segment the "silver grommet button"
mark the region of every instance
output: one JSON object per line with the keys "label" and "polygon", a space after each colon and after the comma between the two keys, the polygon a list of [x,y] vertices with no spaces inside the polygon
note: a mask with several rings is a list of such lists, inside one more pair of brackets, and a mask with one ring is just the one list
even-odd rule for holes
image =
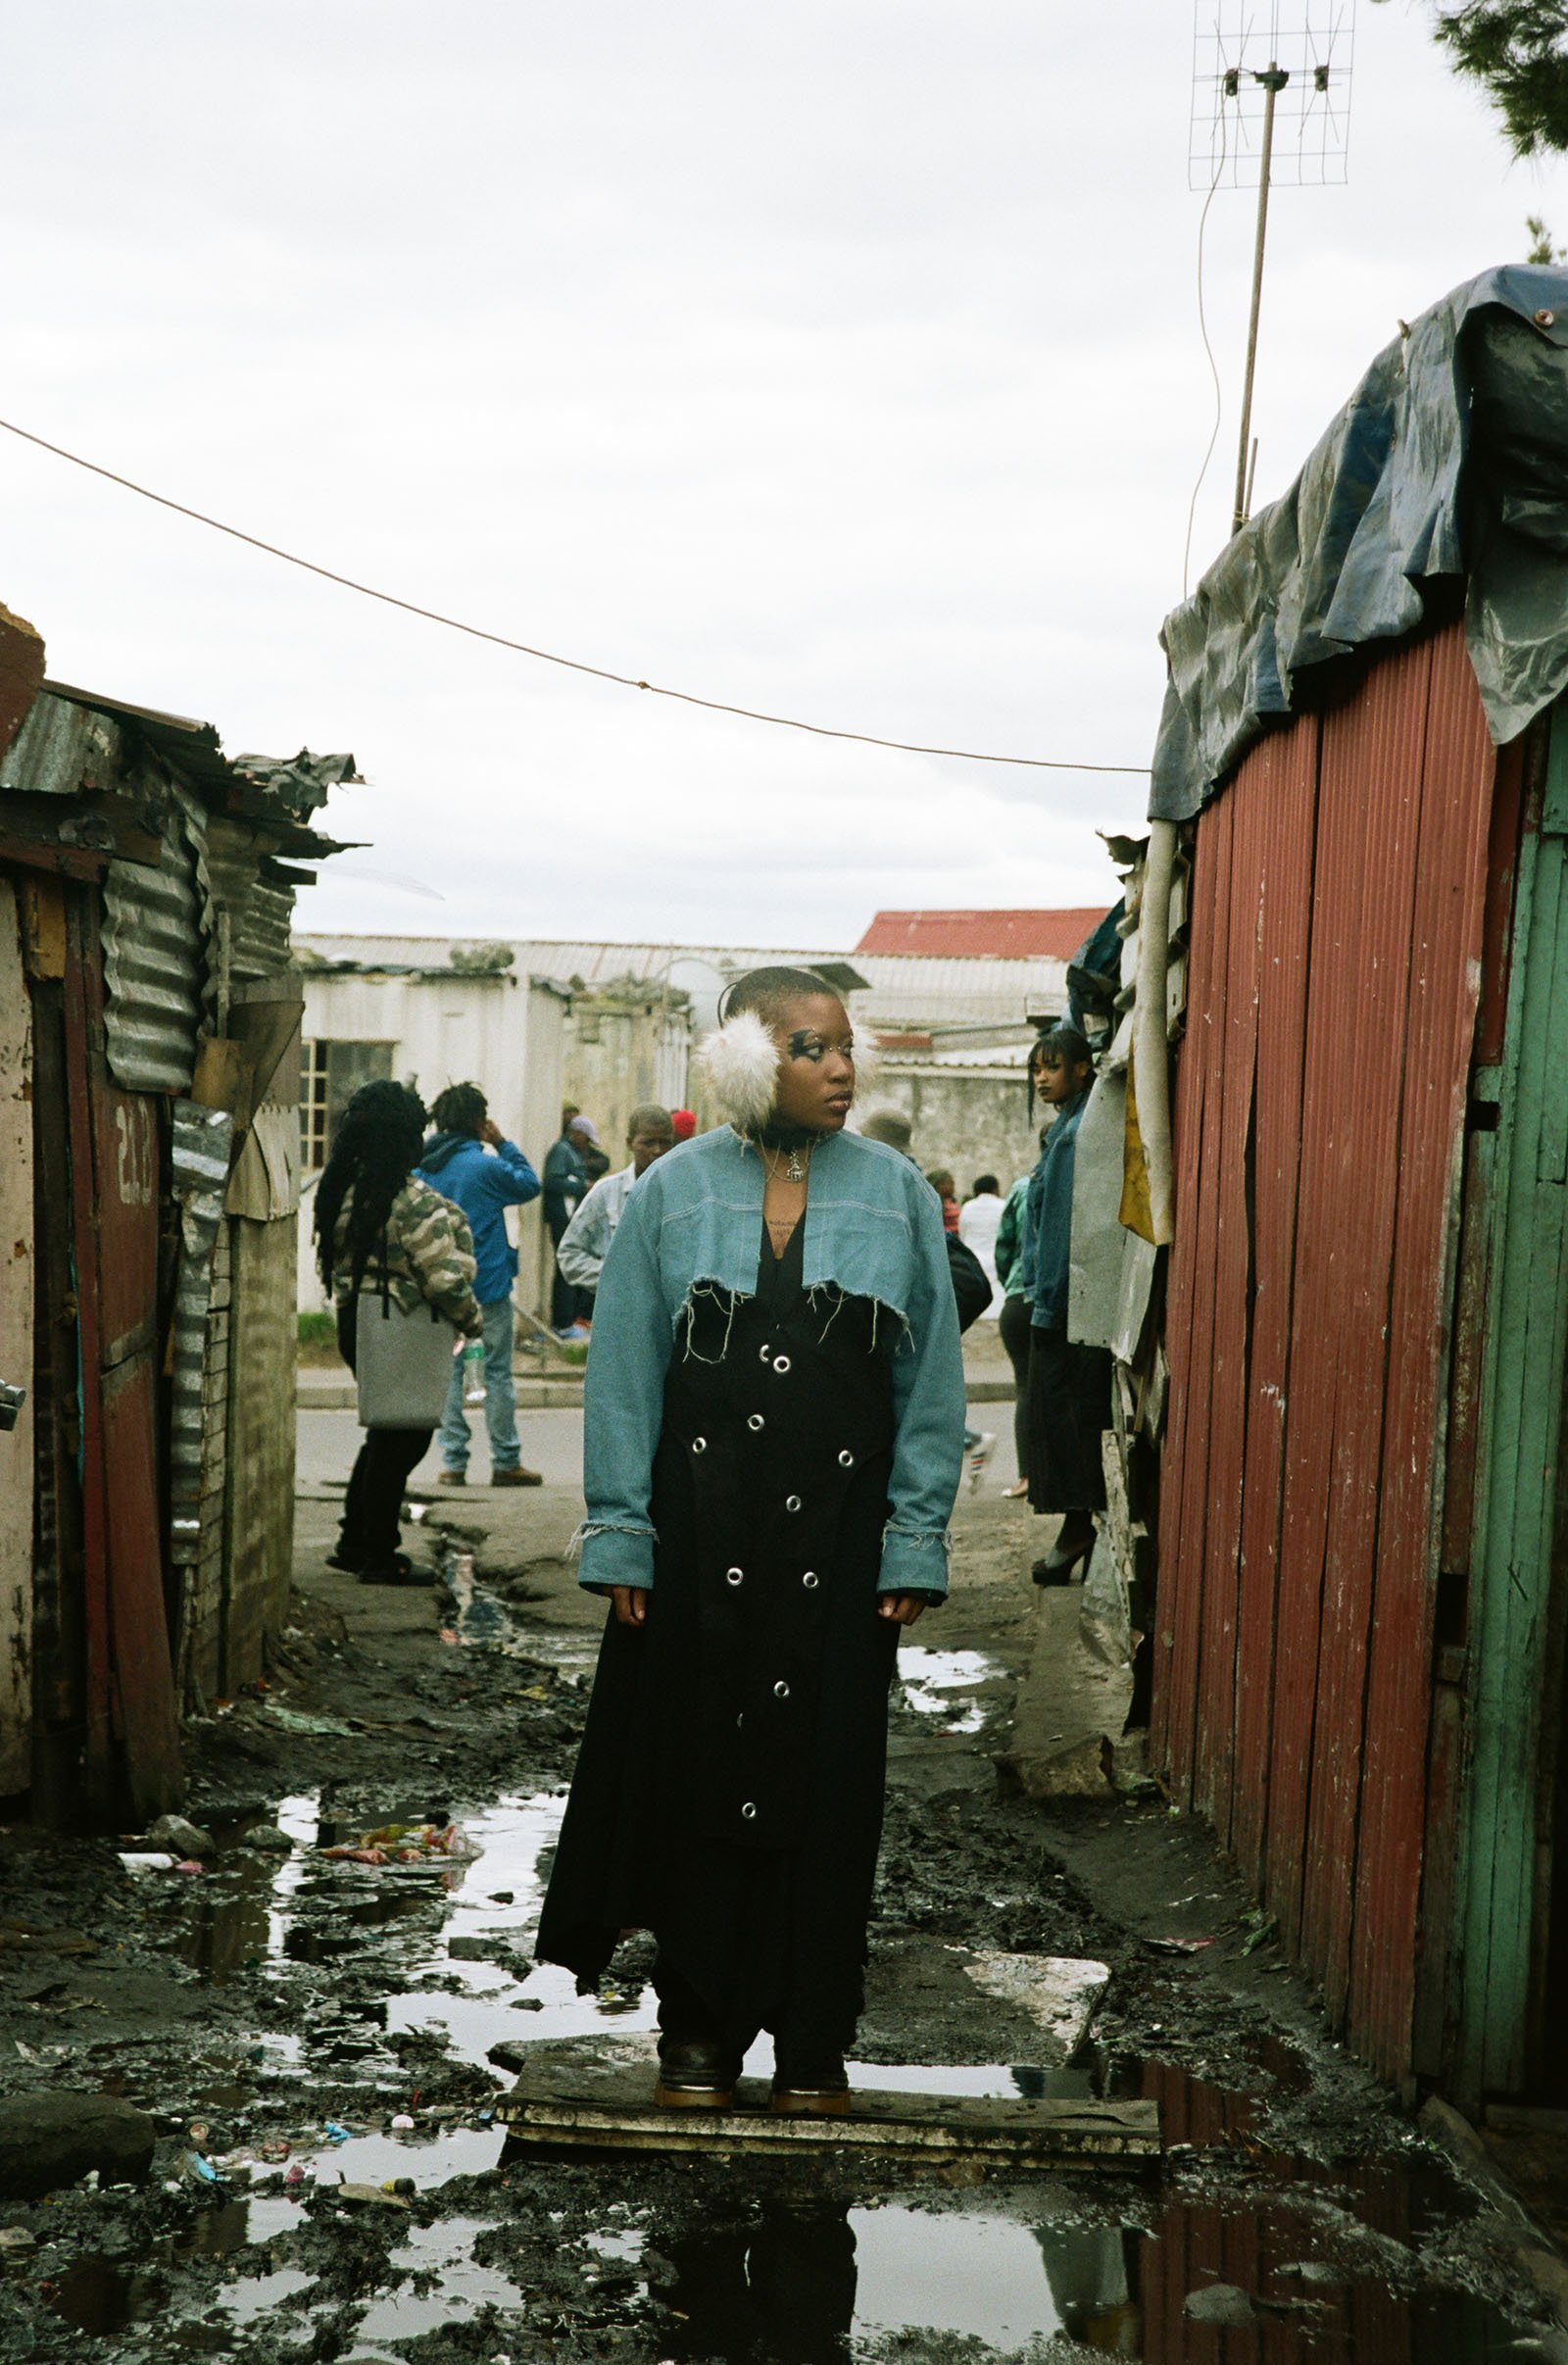
{"label": "silver grommet button", "polygon": [[774,1360],[774,1370],[780,1374],[786,1373],[791,1368],[791,1358],[786,1355],[779,1355]]}
{"label": "silver grommet button", "polygon": [[726,1581],[732,1586],[739,1586],[743,1580],[743,1570],[737,1566],[732,1566],[726,1572]]}
{"label": "silver grommet button", "polygon": [[701,1454],[707,1451],[707,1440],[703,1437],[698,1437],[693,1440],[691,1450],[694,1454]]}
{"label": "silver grommet button", "polygon": [[740,1809],[743,1818],[749,1820],[755,1819],[758,1811],[754,1802],[745,1802]]}
{"label": "silver grommet button", "polygon": [[760,1350],[760,1359],[765,1363],[769,1361],[771,1352],[769,1347],[764,1344]]}
{"label": "silver grommet button", "polygon": [[815,1571],[809,1570],[804,1573],[802,1580],[803,1585],[806,1589],[812,1590],[818,1588],[819,1578]]}
{"label": "silver grommet button", "polygon": [[838,1456],[839,1465],[845,1468],[853,1466],[855,1455],[848,1450],[842,1450]]}
{"label": "silver grommet button", "polygon": [[744,1726],[744,1712],[737,1713],[736,1722],[737,1729],[742,1729]]}
{"label": "silver grommet button", "polygon": [[774,1696],[782,1700],[790,1696],[790,1688],[787,1682],[781,1680],[774,1685]]}
{"label": "silver grommet button", "polygon": [[802,1499],[797,1495],[793,1494],[786,1498],[785,1504],[786,1511],[792,1513],[798,1512],[802,1506]]}
{"label": "silver grommet button", "polygon": [[748,1428],[754,1432],[760,1432],[764,1425],[763,1415],[754,1414],[748,1418]]}

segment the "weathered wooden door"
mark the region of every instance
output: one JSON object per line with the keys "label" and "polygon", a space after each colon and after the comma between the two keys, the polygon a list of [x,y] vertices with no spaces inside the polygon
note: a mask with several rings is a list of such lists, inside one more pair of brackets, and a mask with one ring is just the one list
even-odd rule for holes
{"label": "weathered wooden door", "polygon": [[126,1093],[113,1083],[104,1058],[100,967],[90,912],[74,909],[65,1005],[81,1396],[86,1660],[85,1791],[98,1813],[152,1815],[177,1798],[181,1780],[173,1680],[165,1596],[158,1428],[158,1236],[162,1149],[159,1107],[152,1096]]}
{"label": "weathered wooden door", "polygon": [[0,872],[0,1381],[28,1390],[27,1400],[11,1431],[0,1430],[0,1797],[24,1790],[30,1784],[33,1511],[33,1228],[32,1086],[30,1002],[22,959],[17,893],[12,879]]}

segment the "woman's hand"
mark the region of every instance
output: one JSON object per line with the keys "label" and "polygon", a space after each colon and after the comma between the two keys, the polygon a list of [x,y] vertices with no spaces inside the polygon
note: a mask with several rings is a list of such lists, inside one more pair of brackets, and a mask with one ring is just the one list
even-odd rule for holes
{"label": "woman's hand", "polygon": [[647,1622],[647,1588],[614,1585],[610,1591],[616,1621],[622,1625],[641,1627]]}
{"label": "woman's hand", "polygon": [[926,1606],[927,1598],[922,1594],[882,1595],[878,1601],[878,1615],[906,1627],[911,1627],[922,1615]]}

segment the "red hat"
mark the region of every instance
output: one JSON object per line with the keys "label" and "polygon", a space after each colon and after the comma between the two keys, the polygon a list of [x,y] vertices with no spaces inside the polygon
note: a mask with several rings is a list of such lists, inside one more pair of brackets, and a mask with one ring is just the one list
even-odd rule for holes
{"label": "red hat", "polygon": [[683,1142],[691,1139],[695,1135],[697,1124],[695,1113],[687,1109],[676,1109],[671,1111],[671,1124],[676,1142]]}

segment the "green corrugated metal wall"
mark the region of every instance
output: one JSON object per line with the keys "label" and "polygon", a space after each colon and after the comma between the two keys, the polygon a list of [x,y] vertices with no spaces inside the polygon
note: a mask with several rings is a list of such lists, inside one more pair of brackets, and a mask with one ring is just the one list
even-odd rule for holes
{"label": "green corrugated metal wall", "polygon": [[1497,1159],[1468,1641],[1469,1764],[1460,1860],[1456,2090],[1472,2104],[1490,2093],[1519,2093],[1529,2075],[1532,1999],[1545,1902],[1538,1824],[1544,1779],[1557,1748],[1558,1707],[1547,1700],[1551,1560],[1568,1326],[1568,716],[1561,705],[1554,714],[1539,828],[1528,825],[1520,856],[1505,1052],[1498,1087]]}

